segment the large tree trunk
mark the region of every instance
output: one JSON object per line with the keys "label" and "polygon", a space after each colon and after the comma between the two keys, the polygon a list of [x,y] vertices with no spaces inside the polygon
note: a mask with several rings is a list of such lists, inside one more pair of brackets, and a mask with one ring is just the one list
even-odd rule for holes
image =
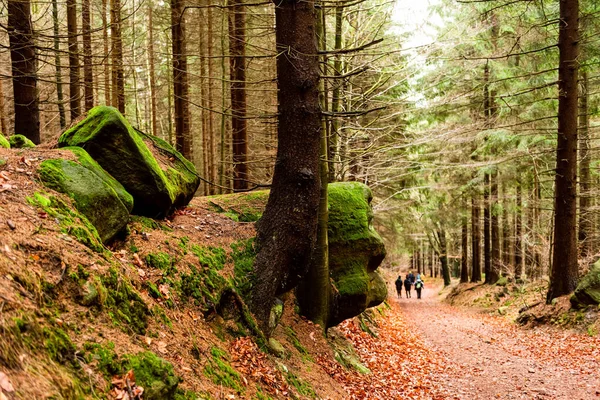
{"label": "large tree trunk", "polygon": [[92,52],[91,31],[90,0],[82,0],[82,28],[83,50],[83,58],[84,64],[83,68],[84,76],[84,103],[85,111],[90,110],[94,105],[93,82]]}
{"label": "large tree trunk", "polygon": [[472,205],[471,209],[472,213],[471,225],[472,255],[472,259],[471,282],[477,282],[481,281],[481,266],[480,243],[481,239],[480,222],[480,207],[477,195],[475,192],[472,196]]}
{"label": "large tree trunk", "polygon": [[577,171],[577,140],[578,92],[577,81],[578,77],[579,35],[578,27],[579,11],[579,0],[560,0],[559,38],[558,42],[559,54],[559,95],[558,128],[555,191],[554,244],[552,268],[550,278],[550,283],[547,295],[548,302],[557,297],[570,293],[576,288],[578,277],[578,263],[576,227],[577,189],[576,175]]}
{"label": "large tree trunk", "polygon": [[15,123],[15,133],[24,135],[35,143],[40,143],[40,134],[39,111],[37,87],[37,64],[30,11],[30,0],[9,0],[7,4],[8,20],[8,34],[9,38],[13,83]]}
{"label": "large tree trunk", "polygon": [[450,271],[448,264],[447,246],[446,235],[445,229],[441,228],[437,230],[437,234],[439,245],[439,259],[441,267],[441,274],[443,278],[444,282],[444,286],[448,286],[451,284]]}
{"label": "large tree trunk", "polygon": [[123,51],[121,29],[121,16],[120,12],[121,8],[121,0],[110,0],[111,10],[111,31],[112,53],[112,105],[118,109],[123,115],[125,112],[125,101],[124,82]]}
{"label": "large tree trunk", "polygon": [[72,122],[78,118],[81,114],[81,105],[80,80],[78,43],[77,20],[77,13],[76,0],[67,0],[67,21],[68,39],[69,61],[69,85],[70,107],[70,117]]}
{"label": "large tree trunk", "polygon": [[229,15],[229,30],[231,97],[233,166],[233,185],[234,191],[244,190],[248,188],[248,167],[247,160],[248,146],[246,116],[246,86],[245,43],[245,10],[242,0],[231,0],[232,5]]}
{"label": "large tree trunk", "polygon": [[468,260],[468,220],[467,216],[463,216],[461,220],[461,262],[460,283],[466,283],[469,281]]}
{"label": "large tree trunk", "polygon": [[275,295],[291,290],[305,274],[316,243],[320,186],[319,164],[321,124],[319,101],[319,61],[317,55],[315,32],[315,10],[313,2],[302,2],[295,0],[276,1],[276,26],[278,93],[278,147],[271,193],[263,216],[257,223],[257,242],[259,250],[255,264],[255,284],[253,290],[251,306],[263,331],[267,330],[270,310]]}
{"label": "large tree trunk", "polygon": [[54,48],[55,74],[57,93],[57,102],[59,113],[59,119],[61,130],[64,130],[66,126],[66,119],[64,105],[61,65],[59,34],[58,5],[56,0],[52,0],[53,31],[54,35],[53,42]]}
{"label": "large tree trunk", "polygon": [[189,112],[187,67],[185,35],[185,28],[183,12],[183,0],[171,0],[171,8],[173,64],[173,87],[174,103],[175,135],[176,149],[186,158],[191,159],[191,141],[189,129],[190,119]]}
{"label": "large tree trunk", "polygon": [[5,135],[9,134],[8,133],[7,129],[8,129],[5,110],[4,97],[3,79],[1,77],[0,80],[0,134]]}
{"label": "large tree trunk", "polygon": [[581,81],[581,95],[579,101],[579,128],[580,142],[579,161],[580,174],[579,183],[580,187],[579,200],[579,228],[578,237],[582,256],[587,257],[593,253],[592,244],[592,215],[591,211],[592,201],[590,190],[591,190],[590,157],[590,144],[588,108],[588,88],[589,88],[587,72],[583,71]]}

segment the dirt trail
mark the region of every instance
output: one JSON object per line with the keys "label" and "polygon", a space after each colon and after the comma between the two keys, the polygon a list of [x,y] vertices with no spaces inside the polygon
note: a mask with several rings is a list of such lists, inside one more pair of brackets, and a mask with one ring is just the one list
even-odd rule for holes
{"label": "dirt trail", "polygon": [[443,383],[444,391],[462,399],[600,399],[600,377],[597,369],[600,364],[600,339],[551,328],[528,329],[520,328],[508,323],[504,319],[450,306],[440,302],[438,294],[440,287],[430,288],[424,291],[423,299],[418,300],[413,290],[412,298],[397,299],[400,311],[410,330],[429,348],[456,365],[458,373]]}

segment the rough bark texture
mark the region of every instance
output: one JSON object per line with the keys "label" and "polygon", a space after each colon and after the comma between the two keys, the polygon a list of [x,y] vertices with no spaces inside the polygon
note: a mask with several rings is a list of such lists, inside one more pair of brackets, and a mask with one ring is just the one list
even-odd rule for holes
{"label": "rough bark texture", "polygon": [[30,12],[30,4],[29,0],[20,1],[16,0],[11,0],[7,2],[8,20],[8,31],[13,81],[15,124],[15,134],[24,135],[36,144],[40,143],[40,132],[37,84],[37,66]]}
{"label": "rough bark texture", "polygon": [[484,175],[484,186],[483,190],[484,206],[483,236],[484,247],[483,253],[484,265],[485,283],[490,283],[489,281],[491,266],[491,248],[490,225],[490,221],[491,217],[490,208],[491,203],[490,200],[490,174],[486,172]]}
{"label": "rough bark texture", "polygon": [[82,23],[83,57],[84,63],[83,67],[84,77],[84,106],[86,111],[90,110],[94,105],[93,82],[92,52],[91,33],[90,4],[90,0],[82,0]]}
{"label": "rough bark texture", "polygon": [[111,26],[112,64],[112,105],[116,108],[123,114],[125,113],[124,73],[123,66],[123,51],[121,31],[121,19],[120,15],[121,5],[121,0],[110,0]]}
{"label": "rough bark texture", "polygon": [[151,105],[152,135],[158,136],[157,106],[156,95],[156,77],[154,61],[154,46],[153,23],[153,9],[151,3],[149,3],[147,11],[148,15],[148,41],[147,45],[148,51],[149,77],[148,75],[151,98]]}
{"label": "rough bark texture", "polygon": [[229,19],[230,79],[231,111],[233,163],[233,187],[235,191],[243,190],[248,188],[248,172],[247,155],[248,151],[246,115],[246,85],[245,44],[245,9],[241,0],[231,0],[231,8],[229,14]]}
{"label": "rough bark texture", "polygon": [[560,0],[559,38],[558,42],[559,54],[559,95],[558,128],[555,189],[554,247],[549,289],[547,295],[548,302],[557,297],[570,293],[576,288],[578,276],[577,234],[576,229],[577,187],[576,177],[577,169],[577,135],[578,95],[577,81],[578,77],[579,33],[578,29],[579,9],[579,0]]}
{"label": "rough bark texture", "polygon": [[[328,160],[331,161],[329,182],[335,182],[337,175],[336,170],[339,170],[337,162],[339,159],[339,150],[338,152],[340,131],[339,126],[340,124],[338,119],[334,117],[331,120],[331,127],[328,140]],[[342,41],[343,37],[342,33],[344,9],[344,5],[338,5],[335,10],[335,39],[334,50],[340,50],[342,47]],[[344,81],[338,78],[333,80],[332,101],[331,111],[334,113],[339,112],[341,107],[341,88]],[[339,77],[342,73],[342,54],[337,54],[334,59],[333,66],[333,73],[334,77]]]}
{"label": "rough bark texture", "polygon": [[480,206],[476,194],[472,194],[472,217],[471,224],[472,228],[471,232],[472,242],[472,259],[471,282],[477,282],[481,281],[481,266],[480,243],[481,239],[480,222]]}
{"label": "rough bark texture", "polygon": [[515,240],[514,244],[515,264],[515,277],[520,278],[523,273],[523,252],[522,245],[523,241],[522,230],[522,189],[520,181],[518,180],[516,190],[516,200],[515,223]]}
{"label": "rough bark texture", "polygon": [[511,248],[511,239],[510,237],[511,233],[507,203],[508,196],[508,192],[507,188],[504,183],[502,186],[503,201],[504,205],[502,208],[502,262],[505,268],[510,266],[512,261],[511,256],[512,251]]}
{"label": "rough bark texture", "polygon": [[446,233],[444,229],[438,229],[437,233],[439,245],[439,259],[441,267],[441,274],[443,278],[444,282],[444,286],[449,286],[451,283],[450,274],[450,270],[448,265],[447,244],[446,237]]}
{"label": "rough bark texture", "polygon": [[461,262],[460,283],[466,283],[469,281],[468,258],[468,219],[465,215],[461,221]]}
{"label": "rough bark texture", "polygon": [[4,104],[4,93],[3,82],[1,78],[0,79],[0,133],[3,134],[7,134],[7,125],[5,109]]}
{"label": "rough bark texture", "polygon": [[581,93],[579,101],[579,134],[580,138],[579,163],[580,176],[579,181],[580,188],[579,193],[579,227],[578,238],[580,245],[581,255],[585,258],[593,253],[592,245],[592,214],[590,209],[592,205],[592,200],[590,191],[591,187],[590,160],[590,141],[589,128],[588,105],[588,77],[587,72],[582,72],[581,83]]}
{"label": "rough bark texture", "polygon": [[187,62],[186,55],[185,30],[183,11],[183,0],[171,0],[171,8],[173,64],[173,83],[174,105],[175,135],[176,149],[186,158],[191,159],[191,141],[189,129],[190,120],[188,92]]}
{"label": "rough bark texture", "polygon": [[318,94],[319,69],[315,33],[315,11],[313,2],[302,2],[291,0],[284,0],[276,3],[276,27],[278,91],[278,148],[271,192],[263,217],[257,223],[257,242],[259,250],[255,264],[255,284],[253,290],[251,306],[263,331],[267,328],[270,310],[275,296],[294,288],[305,273],[315,247],[317,228],[320,185],[319,164],[321,124]]}
{"label": "rough bark texture", "polygon": [[69,66],[69,86],[70,108],[70,117],[72,122],[78,118],[81,114],[80,74],[78,42],[77,21],[77,9],[75,0],[67,0],[67,26],[68,34]]}
{"label": "rough bark texture", "polygon": [[494,171],[490,176],[491,182],[491,201],[492,203],[490,208],[491,216],[490,223],[491,221],[491,247],[492,253],[490,270],[489,274],[489,278],[485,277],[489,283],[493,283],[497,282],[500,276],[501,263],[500,240],[499,222],[498,213],[498,172]]}
{"label": "rough bark texture", "polygon": [[108,60],[110,59],[109,46],[108,29],[107,4],[108,0],[102,0],[102,19],[103,35],[104,65],[104,91],[105,105],[111,105],[110,71],[110,68]]}

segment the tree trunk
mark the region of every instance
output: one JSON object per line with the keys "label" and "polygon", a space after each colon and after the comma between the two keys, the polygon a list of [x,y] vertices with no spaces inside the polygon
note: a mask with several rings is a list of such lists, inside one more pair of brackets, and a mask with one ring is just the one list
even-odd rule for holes
{"label": "tree trunk", "polygon": [[471,282],[477,282],[481,281],[481,267],[480,244],[481,239],[480,222],[480,206],[476,194],[474,193],[471,198],[472,204],[471,210],[472,212],[471,225],[472,259]]}
{"label": "tree trunk", "polygon": [[6,118],[4,99],[4,95],[3,80],[4,79],[0,78],[0,134],[3,135],[7,135],[8,133],[8,128]]}
{"label": "tree trunk", "polygon": [[570,293],[576,288],[578,277],[578,263],[576,226],[577,190],[576,174],[577,170],[577,140],[578,92],[577,81],[578,75],[579,37],[578,27],[579,9],[579,0],[560,0],[559,38],[558,42],[559,54],[559,95],[558,128],[555,189],[554,244],[552,268],[550,278],[550,283],[547,295],[548,302],[557,297]]}
{"label": "tree trunk", "polygon": [[243,4],[243,0],[231,0],[231,6],[229,16],[229,29],[230,63],[231,97],[233,164],[233,185],[234,191],[244,190],[248,188],[248,167],[247,160],[248,146],[246,116],[246,76],[245,53],[245,10]]}
{"label": "tree trunk", "polygon": [[110,57],[109,48],[108,27],[107,8],[107,0],[102,0],[102,16],[103,38],[104,60],[103,59],[104,67],[104,97],[106,105],[112,105],[111,99],[110,76],[110,70],[109,61]]}
{"label": "tree trunk", "polygon": [[156,79],[154,55],[154,46],[153,23],[153,12],[152,3],[149,1],[147,10],[148,16],[148,41],[147,46],[148,50],[149,78],[151,108],[152,134],[158,137],[157,109],[156,94]]}
{"label": "tree trunk", "polygon": [[502,188],[503,197],[502,226],[502,261],[506,269],[511,265],[511,252],[512,254],[511,245],[511,229],[509,221],[508,206],[508,192],[507,185],[503,183]]}
{"label": "tree trunk", "polygon": [[490,174],[486,172],[484,175],[484,222],[483,221],[484,229],[483,233],[484,249],[483,257],[484,259],[484,265],[485,283],[490,283],[491,257],[491,248],[490,225],[490,204],[491,206],[490,197]]}
{"label": "tree trunk", "polygon": [[270,311],[275,295],[291,290],[305,274],[316,244],[320,188],[319,159],[320,150],[321,118],[319,103],[319,69],[315,33],[315,11],[313,2],[300,2],[296,0],[284,0],[276,2],[276,28],[278,92],[278,148],[271,191],[263,217],[256,223],[258,252],[254,266],[255,278],[251,306],[263,331],[267,330]]}
{"label": "tree trunk", "polygon": [[579,183],[580,187],[579,200],[579,230],[578,237],[581,249],[581,254],[583,258],[587,257],[593,253],[592,245],[592,226],[591,211],[592,201],[590,193],[591,187],[590,160],[590,144],[588,108],[588,91],[589,85],[587,72],[583,71],[581,81],[581,93],[579,101],[579,124],[580,146],[579,158],[580,166],[580,174]]}
{"label": "tree trunk", "polygon": [[13,85],[15,125],[14,133],[24,135],[36,144],[40,144],[40,131],[37,83],[37,63],[34,43],[29,0],[9,0],[7,4],[8,20],[8,34],[9,38]]}
{"label": "tree trunk", "polygon": [[81,98],[80,87],[79,57],[78,46],[77,17],[77,13],[76,0],[67,0],[67,21],[68,39],[69,61],[69,85],[70,107],[70,113],[71,123],[81,115],[80,102]]}
{"label": "tree trunk", "polygon": [[523,272],[523,251],[522,246],[523,242],[522,229],[522,189],[520,179],[516,186],[516,199],[515,222],[515,239],[514,243],[515,265],[515,279],[521,279]]}
{"label": "tree trunk", "polygon": [[466,283],[469,281],[468,260],[468,220],[467,216],[463,216],[461,220],[461,260],[460,283]]}
{"label": "tree trunk", "polygon": [[123,58],[123,51],[121,31],[121,19],[120,14],[121,4],[120,0],[111,0],[111,31],[112,53],[112,104],[123,114],[125,114],[125,102],[124,81]]}
{"label": "tree trunk", "polygon": [[53,29],[54,36],[53,41],[55,56],[54,58],[56,71],[55,74],[57,93],[57,102],[59,113],[59,119],[61,130],[66,129],[66,119],[64,105],[61,65],[59,34],[58,5],[56,0],[52,0]]}
{"label": "tree trunk", "polygon": [[[199,45],[200,63],[200,83],[202,131],[202,171],[204,178],[209,179],[209,169],[208,165],[209,161],[209,129],[208,119],[210,118],[210,112],[208,109],[207,86],[207,64],[208,60],[205,55],[207,54],[207,35],[205,35],[205,24],[198,24],[200,41]],[[209,186],[204,180],[202,183],[202,193],[205,195],[209,194]],[[206,13],[204,9],[200,9],[201,20],[205,20]]]}
{"label": "tree trunk", "polygon": [[448,286],[451,284],[450,271],[448,264],[447,247],[446,234],[445,230],[440,228],[437,232],[440,250],[439,259],[441,267],[441,274],[443,278],[444,282],[444,286]]}
{"label": "tree trunk", "polygon": [[[339,159],[338,155],[339,139],[339,119],[333,116],[330,123],[331,127],[328,140],[328,159],[331,163],[329,181],[332,182],[336,180],[336,170],[340,170],[336,163]],[[344,9],[344,5],[337,5],[335,11],[335,39],[334,50],[340,50],[342,47],[342,41],[343,37],[342,33]],[[340,111],[341,98],[340,99],[343,82],[340,78],[333,79],[332,101],[332,105],[331,109],[332,113],[336,113]],[[334,57],[333,72],[334,77],[339,77],[342,73],[342,55],[337,53]]]}
{"label": "tree trunk", "polygon": [[498,172],[496,171],[492,172],[490,176],[491,182],[491,198],[492,204],[490,208],[491,216],[491,243],[492,257],[490,271],[490,277],[485,279],[490,283],[493,284],[498,281],[500,276],[501,264],[500,239],[498,212]]}
{"label": "tree trunk", "polygon": [[91,33],[90,0],[82,0],[82,23],[83,55],[84,67],[83,65],[84,79],[84,103],[85,111],[90,110],[94,105],[93,82],[92,52]]}
{"label": "tree trunk", "polygon": [[185,25],[183,13],[183,0],[171,0],[171,16],[173,63],[173,85],[174,107],[175,131],[175,137],[176,149],[186,158],[191,159],[191,152],[189,126],[190,121],[189,112],[187,67],[185,33]]}
{"label": "tree trunk", "polygon": [[[207,102],[208,113],[207,130],[208,148],[207,161],[208,173],[206,177],[211,183],[217,182],[215,163],[215,144],[213,108],[214,104],[213,87],[211,80],[214,76],[213,53],[213,10],[210,6],[207,11],[207,75],[208,79]],[[216,187],[211,184],[209,187],[209,194],[216,194]]]}

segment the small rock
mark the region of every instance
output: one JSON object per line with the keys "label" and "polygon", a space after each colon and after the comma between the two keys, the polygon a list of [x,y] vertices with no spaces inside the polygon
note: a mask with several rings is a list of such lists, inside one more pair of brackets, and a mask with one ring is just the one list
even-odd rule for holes
{"label": "small rock", "polygon": [[7,224],[11,230],[15,230],[16,228],[16,227],[15,223],[11,220],[6,220]]}

